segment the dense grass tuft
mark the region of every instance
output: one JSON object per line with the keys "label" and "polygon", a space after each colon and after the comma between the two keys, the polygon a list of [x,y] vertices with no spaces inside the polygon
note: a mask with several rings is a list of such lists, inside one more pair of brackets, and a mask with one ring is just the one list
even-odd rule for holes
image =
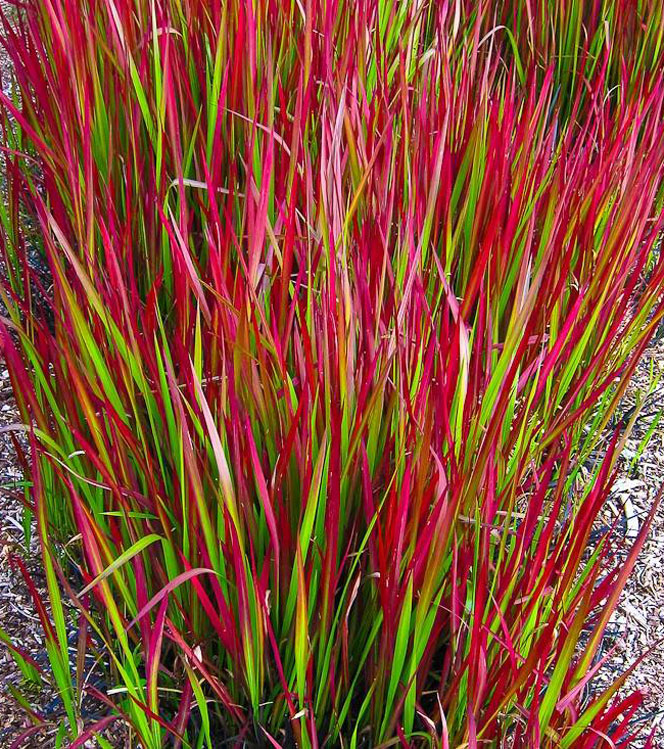
{"label": "dense grass tuft", "polygon": [[[46,676],[15,650],[27,679],[51,678],[62,697],[62,722],[35,722],[78,747],[116,717],[128,723],[141,747],[217,747],[227,740],[267,746],[595,747],[601,735],[624,741],[640,696],[615,699],[622,679],[604,692],[589,690],[604,630],[649,526],[647,521],[625,564],[615,565],[611,533],[591,544],[591,534],[610,487],[624,432],[611,422],[628,380],[661,319],[664,261],[660,260],[664,159],[661,3],[620,0],[512,2],[341,0],[28,0],[4,19],[3,41],[14,70],[0,97],[7,198],[0,209],[4,305],[2,344],[22,418],[29,427],[32,486],[25,503],[37,524],[52,613],[40,608],[51,669]],[[104,685],[91,680],[86,646],[101,648]],[[83,709],[85,696],[97,697],[107,712],[90,719]],[[78,654],[68,651],[72,624],[77,628]]]}

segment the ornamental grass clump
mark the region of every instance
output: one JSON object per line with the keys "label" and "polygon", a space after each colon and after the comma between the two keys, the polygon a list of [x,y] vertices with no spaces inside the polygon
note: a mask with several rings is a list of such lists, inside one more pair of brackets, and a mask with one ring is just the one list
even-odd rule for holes
{"label": "ornamental grass clump", "polygon": [[7,11],[2,39],[13,69],[0,94],[5,199],[1,207],[2,347],[28,440],[19,442],[32,483],[25,497],[26,526],[35,518],[50,606],[34,591],[50,665],[44,674],[19,646],[11,646],[27,680],[52,682],[62,703],[55,717],[31,713],[34,725],[24,736],[51,735],[75,748],[119,721],[127,725],[134,746],[220,747],[223,743],[272,746],[593,747],[627,740],[640,695],[617,696],[625,675],[607,688],[593,687],[606,626],[648,530],[648,519],[624,561],[618,562],[615,533],[594,534],[629,423],[616,426],[615,414],[631,374],[663,316],[664,263],[660,258],[664,164],[663,10],[658,2],[507,2],[200,0],[30,0]]}

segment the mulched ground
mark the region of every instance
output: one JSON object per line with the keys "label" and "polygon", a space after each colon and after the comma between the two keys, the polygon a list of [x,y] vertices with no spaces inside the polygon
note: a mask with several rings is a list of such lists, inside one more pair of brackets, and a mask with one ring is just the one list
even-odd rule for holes
{"label": "mulched ground", "polygon": [[[17,494],[20,489],[16,486],[22,479],[21,471],[17,468],[14,448],[7,432],[1,432],[0,440],[0,626],[15,642],[21,642],[26,649],[37,653],[40,647],[39,624],[32,610],[30,598],[24,583],[15,570],[10,569],[10,555],[17,552],[27,556],[23,544],[22,513]],[[11,697],[3,690],[0,694],[0,746],[9,746],[8,740],[25,723],[25,719]],[[17,416],[11,397],[11,390],[6,371],[0,372],[0,428],[9,426],[17,421]],[[20,676],[12,658],[6,648],[0,646],[0,683],[7,685],[19,682]]]}
{"label": "mulched ground", "polygon": [[[47,600],[39,550],[33,533],[29,549],[26,547],[23,523],[23,504],[21,500],[25,490],[22,472],[19,467],[11,435],[16,435],[22,443],[21,432],[14,429],[19,426],[19,416],[12,398],[11,388],[6,370],[0,368],[0,628],[5,631],[12,641],[32,657],[47,671],[47,661],[44,654],[43,631],[25,580],[19,569],[12,562],[12,557],[19,556],[25,561],[28,571],[41,595]],[[40,689],[26,686],[16,665],[8,650],[0,644],[0,720],[0,747],[8,747],[16,736],[31,725],[24,711],[9,692],[12,687],[19,686],[40,714],[47,718],[57,715],[60,705],[54,690],[46,683]],[[25,747],[48,747],[50,742],[47,732],[25,742]]]}
{"label": "mulched ground", "polygon": [[[664,501],[659,506],[643,549],[610,623],[605,642],[605,650],[615,649],[614,655],[595,681],[595,688],[601,688],[645,654],[621,690],[623,694],[639,690],[645,695],[645,704],[634,723],[643,729],[641,738],[629,745],[636,748],[643,746],[649,733],[655,732],[654,747],[664,747]],[[662,380],[646,400],[619,463],[620,473],[607,509],[622,516],[617,526],[628,541],[635,537],[664,483],[664,418],[661,414],[664,408],[664,342],[658,341],[650,348],[640,363],[626,396],[625,410],[634,405],[638,393],[648,392],[651,375],[660,376]],[[639,446],[650,427],[654,427],[651,439],[640,455]]]}
{"label": "mulched ground", "polygon": [[[17,464],[16,452],[10,434],[22,434],[14,429],[19,426],[19,415],[13,401],[7,372],[0,365],[0,627],[14,643],[35,660],[42,667],[45,678],[49,676],[48,661],[44,653],[43,631],[23,575],[12,561],[12,557],[18,555],[23,559],[40,595],[47,604],[46,586],[38,546],[33,532],[29,549],[26,547],[23,523],[23,504],[21,500],[24,490],[23,475]],[[53,686],[46,682],[39,688],[27,685],[8,650],[0,643],[0,749],[7,749],[15,738],[32,725],[25,711],[11,694],[12,687],[20,688],[22,694],[29,699],[32,708],[52,726],[27,739],[22,746],[28,749],[48,749],[54,746],[58,723],[62,713],[62,705]],[[117,749],[128,746],[124,728],[118,723],[104,732],[104,737]],[[99,745],[95,740],[86,744],[90,749]],[[72,651],[75,646],[75,634],[71,633]]]}

